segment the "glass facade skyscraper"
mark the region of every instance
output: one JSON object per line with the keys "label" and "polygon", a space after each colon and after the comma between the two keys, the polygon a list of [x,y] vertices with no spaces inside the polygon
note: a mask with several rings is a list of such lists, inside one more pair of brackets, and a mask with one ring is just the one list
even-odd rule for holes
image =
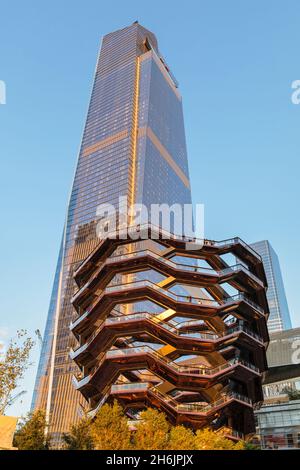
{"label": "glass facade skyscraper", "polygon": [[292,328],[289,310],[279,261],[278,257],[268,240],[264,240],[251,244],[252,248],[261,255],[263,262],[268,283],[267,297],[269,306],[270,314],[268,322],[268,328],[270,332],[285,330]]}
{"label": "glass facade skyscraper", "polygon": [[55,441],[77,419],[80,394],[72,387],[71,376],[77,368],[69,357],[69,352],[76,341],[68,328],[75,314],[70,301],[75,289],[73,273],[100,241],[96,236],[97,208],[100,204],[108,203],[118,207],[120,195],[127,197],[129,203],[143,203],[147,205],[153,203],[180,204],[191,203],[191,197],[181,98],[177,83],[160,53],[155,36],[136,22],[130,26],[104,36],[96,68],[94,82],[75,175],[70,198],[54,282],[32,404],[32,409],[43,408],[51,418],[51,433]]}

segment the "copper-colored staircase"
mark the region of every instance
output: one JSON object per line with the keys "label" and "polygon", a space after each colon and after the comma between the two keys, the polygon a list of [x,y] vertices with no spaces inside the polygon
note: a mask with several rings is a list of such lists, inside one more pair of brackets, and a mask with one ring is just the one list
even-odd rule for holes
{"label": "copper-colored staircase", "polygon": [[[92,416],[105,401],[118,399],[130,417],[147,406],[154,406],[164,411],[173,423],[182,423],[195,429],[210,424],[213,428],[229,427],[236,436],[252,433],[254,429],[253,406],[258,406],[262,399],[261,375],[267,368],[265,349],[268,343],[267,320],[266,279],[260,256],[238,238],[218,242],[206,240],[198,246],[197,241],[173,236],[150,226],[145,226],[138,239],[132,240],[129,235],[103,240],[89,257],[79,266],[74,277],[79,288],[73,297],[73,305],[78,313],[70,327],[79,344],[70,354],[80,371],[73,379],[74,385],[84,396]],[[239,262],[229,266],[223,256],[229,254]],[[147,238],[155,229],[155,241]]]}

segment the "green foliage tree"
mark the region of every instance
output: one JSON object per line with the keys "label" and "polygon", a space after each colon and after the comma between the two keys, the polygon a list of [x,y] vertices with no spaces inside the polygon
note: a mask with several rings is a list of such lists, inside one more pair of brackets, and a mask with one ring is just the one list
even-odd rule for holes
{"label": "green foliage tree", "polygon": [[137,429],[133,437],[133,441],[135,449],[146,450],[160,450],[168,448],[169,433],[170,429],[170,425],[167,420],[165,414],[154,409],[149,408],[141,413],[141,422],[137,425]]}
{"label": "green foliage tree", "polygon": [[286,387],[283,391],[288,395],[289,400],[293,401],[294,400],[300,400],[300,390],[298,390]]}
{"label": "green foliage tree", "polygon": [[65,450],[90,450],[94,449],[94,445],[93,440],[91,434],[91,421],[84,416],[79,423],[72,426],[70,433],[64,433],[63,438],[65,444],[64,447]]}
{"label": "green foliage tree", "polygon": [[179,426],[171,427],[169,435],[168,444],[168,450],[195,450],[195,435],[192,430],[191,430],[181,425]]}
{"label": "green foliage tree", "polygon": [[11,402],[14,390],[16,389],[25,372],[31,364],[29,361],[30,352],[35,343],[27,334],[26,330],[21,330],[17,332],[17,337],[11,340],[6,351],[0,361],[0,415],[3,414]]}
{"label": "green foliage tree", "polygon": [[250,441],[246,442],[244,442],[244,450],[260,450],[260,446],[257,444],[253,443]]}
{"label": "green foliage tree", "polygon": [[38,410],[33,413],[29,413],[26,418],[22,421],[17,430],[14,437],[14,446],[21,450],[49,450],[50,440],[46,435],[45,436],[47,427],[45,414],[42,410]]}
{"label": "green foliage tree", "polygon": [[106,404],[100,408],[91,427],[91,436],[96,450],[125,450],[131,448],[131,433],[129,429],[127,419],[124,414],[121,406],[115,401],[112,407]]}

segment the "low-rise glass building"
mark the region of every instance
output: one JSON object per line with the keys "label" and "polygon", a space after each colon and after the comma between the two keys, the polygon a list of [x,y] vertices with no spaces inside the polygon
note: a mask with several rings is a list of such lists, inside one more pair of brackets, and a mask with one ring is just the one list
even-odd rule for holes
{"label": "low-rise glass building", "polygon": [[282,449],[291,448],[296,449],[300,448],[300,328],[297,328],[279,332],[275,332],[270,335],[270,341],[267,353],[267,357],[269,369],[265,376],[263,388],[264,394],[264,404],[260,410],[256,411],[257,431],[260,437],[260,441],[262,449]]}
{"label": "low-rise glass building", "polygon": [[291,400],[285,403],[275,403],[268,405],[267,404],[260,409],[256,413],[258,427],[260,431],[261,449],[275,449],[300,448],[300,400]]}

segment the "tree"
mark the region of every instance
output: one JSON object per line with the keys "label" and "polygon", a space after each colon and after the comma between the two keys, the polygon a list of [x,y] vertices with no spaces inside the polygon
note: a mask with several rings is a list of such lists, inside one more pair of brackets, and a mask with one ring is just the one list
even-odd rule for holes
{"label": "tree", "polygon": [[113,406],[106,404],[100,408],[91,427],[91,436],[96,450],[124,450],[132,448],[130,440],[131,434],[128,425],[127,419],[122,408],[115,400]]}
{"label": "tree", "polygon": [[197,450],[244,450],[244,442],[242,441],[235,443],[229,439],[226,438],[222,432],[217,432],[212,430],[208,428],[197,430],[195,440],[195,445]]}
{"label": "tree", "polygon": [[0,415],[4,413],[6,409],[9,405],[13,397],[12,396],[20,381],[24,376],[25,372],[31,364],[29,361],[30,352],[35,342],[28,336],[26,330],[19,330],[16,339],[11,339],[6,352],[0,362]]}
{"label": "tree", "polygon": [[63,435],[63,439],[65,443],[65,450],[90,450],[94,449],[94,445],[90,430],[91,428],[91,421],[85,417],[77,424],[72,426],[70,433]]}
{"label": "tree", "polygon": [[288,396],[289,400],[293,401],[294,400],[300,400],[300,390],[294,389],[291,388],[291,387],[287,387],[283,390]]}
{"label": "tree", "polygon": [[65,449],[70,450],[89,450],[93,449],[100,450],[191,450],[199,449],[200,450],[212,449],[219,450],[235,450],[244,449],[245,443],[241,442],[235,443],[225,437],[223,432],[214,432],[209,429],[199,430],[196,434],[190,429],[182,425],[173,426],[167,421],[166,414],[155,409],[149,408],[140,414],[140,420],[133,432],[128,428],[128,420],[122,408],[116,400],[112,406],[107,404],[101,407],[93,422],[85,417],[78,424],[73,426],[70,433],[64,435]]}
{"label": "tree", "polygon": [[168,445],[170,425],[167,420],[165,414],[154,409],[148,408],[147,410],[142,412],[140,416],[142,420],[137,424],[137,429],[133,437],[135,449],[144,450],[159,450],[166,449]]}
{"label": "tree", "polygon": [[191,430],[181,425],[179,426],[171,427],[169,435],[168,450],[195,450],[195,435],[192,430]]}
{"label": "tree", "polygon": [[260,445],[256,443],[256,444],[250,441],[246,441],[245,443],[244,441],[244,450],[261,450]]}
{"label": "tree", "polygon": [[92,440],[92,447],[98,450],[124,450],[128,449],[135,450],[245,450],[245,442],[241,441],[236,443],[225,437],[224,431],[213,431],[208,428],[199,430],[195,433],[191,430],[182,425],[173,426],[168,422],[165,414],[155,409],[149,408],[140,414],[140,420],[136,427],[136,431],[130,432],[128,425],[128,419],[124,413],[122,408],[116,400],[113,406],[106,404],[99,410],[94,422],[90,425],[88,421],[84,421],[71,430],[71,435],[67,439],[67,449],[89,448],[84,446],[90,429],[90,436]]}
{"label": "tree", "polygon": [[20,425],[17,430],[14,437],[14,446],[21,450],[49,450],[50,440],[46,435],[45,436],[47,427],[46,421],[46,417],[44,411],[38,410],[33,413],[29,413]]}

